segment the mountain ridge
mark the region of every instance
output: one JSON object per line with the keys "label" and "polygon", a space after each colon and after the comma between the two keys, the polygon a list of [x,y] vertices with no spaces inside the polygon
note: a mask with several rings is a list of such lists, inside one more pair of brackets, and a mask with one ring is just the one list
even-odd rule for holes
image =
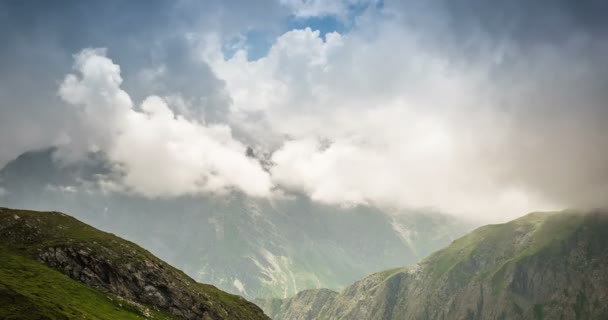
{"label": "mountain ridge", "polygon": [[305,302],[315,301],[317,292],[313,290],[284,300],[256,300],[258,304],[275,320],[324,319],[515,319],[600,319],[608,317],[608,306],[602,303],[608,296],[608,213],[603,209],[585,213],[566,211],[555,213],[532,213],[507,223],[483,226],[460,238],[413,266],[382,271],[361,279],[313,310]]}
{"label": "mountain ridge", "polygon": [[300,194],[291,194],[284,199],[253,199],[237,193],[220,196],[196,195],[168,199],[162,198],[148,198],[128,192],[113,192],[104,190],[99,182],[112,178],[109,165],[100,153],[90,154],[86,160],[73,163],[58,162],[53,148],[24,153],[0,170],[0,188],[4,188],[4,194],[0,193],[0,205],[4,206],[68,212],[80,220],[144,246],[157,256],[177,267],[199,282],[210,283],[225,291],[240,295],[250,299],[258,297],[288,297],[304,289],[323,287],[340,290],[357,279],[377,270],[414,263],[468,231],[473,224],[430,210],[414,210],[392,214],[369,206],[340,207],[317,203]]}
{"label": "mountain ridge", "polygon": [[[196,282],[184,274],[135,244],[111,234],[96,229],[62,213],[56,212],[41,212],[0,208],[0,229],[1,249],[17,263],[22,263],[35,261],[62,273],[72,279],[111,296],[120,298],[130,305],[144,305],[177,318],[192,319],[268,319],[261,310],[243,298],[223,292],[213,286]],[[1,282],[6,291],[19,292],[25,289],[18,283],[11,283],[6,278]],[[35,295],[29,295],[29,302],[40,305],[46,304]],[[10,264],[2,268],[9,270]],[[51,312],[62,313],[55,310]]]}

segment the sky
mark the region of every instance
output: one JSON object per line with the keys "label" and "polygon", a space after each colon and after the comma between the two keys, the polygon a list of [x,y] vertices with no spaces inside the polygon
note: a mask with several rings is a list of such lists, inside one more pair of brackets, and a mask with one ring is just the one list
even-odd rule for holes
{"label": "sky", "polygon": [[108,192],[132,193],[152,198],[237,192],[258,198],[284,197],[293,192],[305,194],[314,201],[342,206],[369,205],[392,211],[428,207],[464,217],[501,220],[537,210],[602,207],[608,200],[608,22],[608,3],[600,0],[555,0],[492,2],[477,0],[333,0],[199,1],[189,0],[117,1],[3,1],[0,7],[0,167],[26,151],[57,146],[56,161],[63,163],[81,161],[93,152],[103,154],[112,165],[112,173],[94,182]]}

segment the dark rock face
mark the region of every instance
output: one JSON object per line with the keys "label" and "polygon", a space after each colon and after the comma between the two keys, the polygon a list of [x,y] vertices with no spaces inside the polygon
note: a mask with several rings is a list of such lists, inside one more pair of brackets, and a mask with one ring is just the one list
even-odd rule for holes
{"label": "dark rock face", "polygon": [[218,315],[213,315],[203,304],[196,301],[205,298],[182,289],[191,285],[185,281],[168,281],[171,277],[162,264],[147,260],[140,262],[126,262],[122,264],[118,264],[100,255],[94,254],[90,248],[79,249],[68,247],[50,247],[39,255],[39,260],[51,267],[60,270],[74,279],[125,298],[131,300],[156,306],[160,308],[169,310],[172,314],[189,319],[215,319]]}
{"label": "dark rock face", "polygon": [[268,313],[274,312],[275,320],[288,319],[368,319],[372,320],[405,319],[461,319],[474,320],[497,319],[608,319],[608,251],[608,212],[595,211],[586,214],[571,212],[549,214],[537,213],[526,216],[506,224],[482,227],[455,241],[448,247],[435,253],[417,265],[374,274],[355,283],[320,306],[315,307],[311,317],[309,304],[320,299],[309,296],[315,292],[278,301],[259,303]]}

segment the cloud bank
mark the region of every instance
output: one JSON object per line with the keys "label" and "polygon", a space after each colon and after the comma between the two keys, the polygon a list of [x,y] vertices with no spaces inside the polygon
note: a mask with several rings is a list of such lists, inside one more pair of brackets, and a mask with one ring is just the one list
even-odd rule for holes
{"label": "cloud bank", "polygon": [[[441,210],[476,216],[509,216],[528,211],[569,207],[606,206],[608,160],[605,122],[608,118],[604,54],[608,53],[605,30],[578,23],[567,12],[546,6],[564,34],[552,35],[553,22],[542,20],[532,34],[519,34],[520,30],[492,32],[491,20],[480,19],[470,33],[453,34],[473,27],[457,22],[448,26],[428,22],[429,31],[411,24],[419,22],[417,17],[401,16],[400,8],[387,5],[384,12],[368,11],[358,19],[355,29],[347,34],[329,33],[324,35],[309,29],[289,31],[278,38],[265,57],[251,61],[244,49],[227,58],[218,51],[203,51],[203,58],[225,83],[233,99],[231,111],[233,125],[261,137],[271,131],[281,143],[273,156],[272,178],[276,184],[308,194],[315,200],[336,204],[368,204],[391,208],[432,206]],[[514,21],[526,24],[531,22],[517,10],[512,12]],[[451,12],[434,11],[449,21]]]}
{"label": "cloud bank", "polygon": [[[13,63],[0,66],[4,74],[16,79],[9,87],[0,88],[2,119],[0,130],[20,133],[0,136],[0,163],[29,148],[59,143],[61,158],[72,162],[91,151],[102,151],[114,165],[116,176],[109,180],[117,190],[125,189],[152,197],[169,197],[205,193],[241,192],[254,197],[271,197],[281,190],[306,194],[316,201],[345,206],[365,204],[393,211],[430,206],[445,212],[492,220],[506,219],[528,211],[572,207],[607,206],[608,182],[608,61],[608,24],[600,13],[608,11],[607,5],[596,1],[514,1],[489,5],[482,0],[434,1],[302,1],[278,0],[257,7],[238,2],[209,2],[206,6],[189,1],[153,3],[151,10],[138,13],[159,23],[156,27],[144,24],[132,31],[115,25],[126,36],[110,38],[92,22],[86,40],[71,43],[65,39],[74,32],[56,26],[56,39],[39,30],[24,32],[35,46],[10,38]],[[22,70],[11,65],[28,65],[45,57],[26,52],[48,52],[53,61],[40,71]],[[98,16],[130,16],[128,9],[111,6]],[[75,74],[65,76],[73,52]],[[92,45],[109,48],[110,55],[100,49],[84,49]],[[290,28],[290,20],[310,27]],[[332,32],[333,24],[341,24],[340,32]],[[247,155],[250,146],[259,160]],[[7,23],[4,30],[16,29]]]}
{"label": "cloud bank", "polygon": [[66,77],[58,92],[63,100],[77,108],[83,132],[88,132],[80,141],[67,141],[64,146],[67,152],[84,151],[100,151],[107,155],[108,159],[118,166],[117,171],[123,174],[119,182],[130,190],[152,197],[204,193],[225,193],[235,189],[252,196],[269,196],[271,187],[270,178],[255,160],[246,156],[246,147],[232,137],[230,128],[225,125],[209,125],[174,114],[165,100],[157,96],[146,97],[137,111],[130,97],[120,86],[122,82],[120,67],[107,58],[104,49],[86,49],[75,56],[75,68],[81,76],[71,74]]}
{"label": "cloud bank", "polygon": [[274,165],[271,170],[273,181],[282,187],[308,194],[315,200],[333,204],[353,205],[364,204],[396,209],[431,206],[444,211],[478,215],[498,210],[502,214],[522,212],[531,208],[546,208],[554,205],[523,185],[496,181],[498,164],[483,150],[504,142],[509,129],[505,118],[484,106],[493,102],[486,85],[488,69],[483,64],[473,69],[451,65],[444,56],[425,50],[417,43],[416,38],[389,30],[383,37],[370,41],[356,34],[327,34],[324,40],[317,31],[306,29],[288,32],[280,37],[272,47],[267,57],[254,61],[247,60],[246,52],[239,52],[227,60],[208,54],[207,60],[219,78],[224,79],[233,99],[231,108],[234,123],[253,130],[252,135],[263,130],[285,138],[271,157]]}

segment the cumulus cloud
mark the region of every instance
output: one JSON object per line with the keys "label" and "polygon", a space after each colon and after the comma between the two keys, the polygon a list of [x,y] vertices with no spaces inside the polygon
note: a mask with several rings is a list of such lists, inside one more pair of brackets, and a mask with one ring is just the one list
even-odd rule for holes
{"label": "cumulus cloud", "polygon": [[[290,31],[278,38],[266,57],[250,62],[243,50],[229,59],[222,59],[221,55],[207,54],[207,60],[220,78],[224,79],[233,99],[232,114],[235,125],[251,126],[252,122],[281,137],[288,137],[273,154],[272,178],[275,183],[288,189],[306,193],[315,200],[335,204],[364,204],[395,208],[421,207],[432,206],[445,211],[480,215],[491,210],[499,210],[503,213],[514,213],[547,205],[515,185],[496,185],[486,176],[490,169],[480,166],[478,150],[470,140],[474,126],[478,126],[490,116],[481,114],[465,120],[460,115],[473,110],[485,97],[478,92],[483,82],[481,71],[452,68],[442,56],[427,53],[416,46],[416,38],[388,34],[371,42],[355,34],[343,35],[332,33],[322,38],[318,31],[306,29]],[[397,56],[393,52],[403,52],[409,55]]]}
{"label": "cumulus cloud", "polygon": [[119,67],[108,58],[104,49],[86,49],[75,56],[75,68],[79,74],[66,76],[58,92],[63,100],[77,108],[80,118],[82,137],[71,137],[62,147],[63,154],[76,155],[92,151],[101,151],[114,163],[122,175],[120,182],[129,189],[147,196],[170,196],[202,193],[224,193],[234,189],[252,196],[269,196],[271,183],[268,175],[255,160],[246,156],[246,146],[232,138],[230,127],[223,125],[210,125],[175,114],[163,99],[157,96],[149,96],[142,103],[139,109],[135,109],[131,98],[121,87],[122,79]]}
{"label": "cumulus cloud", "polygon": [[[309,29],[288,31],[278,38],[265,57],[251,61],[244,49],[227,58],[219,51],[204,51],[204,58],[226,85],[233,99],[232,125],[250,130],[253,136],[272,133],[281,142],[272,156],[275,166],[271,169],[273,181],[280,186],[308,194],[315,200],[337,204],[365,204],[399,208],[431,206],[444,211],[480,217],[508,217],[533,210],[604,205],[608,180],[603,178],[608,158],[603,121],[606,117],[605,78],[600,74],[606,65],[600,58],[608,50],[590,37],[582,37],[575,31],[561,40],[534,43],[503,37],[495,41],[475,34],[473,44],[437,41],[420,29],[412,28],[400,17],[380,22],[365,15],[348,34],[331,33],[324,35]],[[581,62],[576,56],[584,53],[589,59]],[[564,64],[571,64],[574,68],[563,68]]]}
{"label": "cumulus cloud", "polygon": [[[112,49],[112,59],[122,66],[123,87],[133,100],[140,101],[152,94],[182,100],[189,117],[198,117],[204,111],[206,120],[211,122],[222,117],[227,98],[221,91],[222,85],[205,66],[190,62],[188,37],[202,30],[216,32],[226,39],[253,30],[274,33],[282,18],[290,13],[287,7],[274,0],[261,3],[241,0],[228,1],[218,0],[199,1],[189,0],[172,1],[164,0],[153,0],[139,3],[103,2],[85,4],[79,1],[49,2],[29,2],[10,1],[0,3],[0,37],[3,41],[3,48],[0,52],[0,141],[0,168],[26,151],[43,149],[66,140],[63,131],[72,127],[78,120],[71,109],[56,94],[58,84],[72,64],[72,55],[86,47],[101,46]],[[70,132],[72,140],[79,136],[76,132]],[[176,103],[170,103],[170,108],[177,108]]]}

